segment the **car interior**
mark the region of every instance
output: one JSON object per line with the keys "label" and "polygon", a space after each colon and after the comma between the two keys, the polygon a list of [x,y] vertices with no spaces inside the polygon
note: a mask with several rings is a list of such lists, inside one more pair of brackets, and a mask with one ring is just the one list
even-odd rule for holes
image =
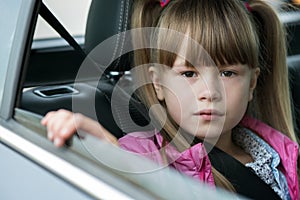
{"label": "car interior", "polygon": [[[116,54],[121,56],[111,62],[100,79],[95,75],[99,69],[96,63],[89,66],[88,75],[74,87],[74,83],[77,72],[85,58],[83,54],[87,55],[100,43],[112,36],[120,33],[129,29],[130,12],[132,0],[114,0],[110,1],[92,1],[88,16],[85,35],[85,42],[78,49],[76,41],[69,42],[70,47],[66,49],[59,49],[56,51],[51,49],[31,50],[27,72],[24,83],[24,87],[29,88],[23,92],[20,104],[20,108],[43,116],[50,111],[62,108],[72,111],[72,101],[88,105],[92,102],[90,98],[95,93],[97,120],[118,138],[124,135],[124,130],[130,131],[130,124],[122,123],[118,123],[121,127],[117,125],[116,120],[121,120],[121,113],[117,110],[130,100],[130,111],[136,123],[142,126],[147,124],[148,117],[142,104],[122,90],[123,94],[119,102],[112,107],[110,99],[116,82],[119,81],[121,76],[124,84],[130,84],[130,80],[126,77],[131,65],[131,53],[123,55],[121,51],[123,42],[121,37],[114,47]],[[45,5],[41,5],[40,14],[49,20],[52,25],[56,26],[59,32],[67,32],[55,22],[55,18],[48,19],[51,13],[45,13],[47,9]],[[92,113],[83,111],[85,115],[92,117]],[[65,39],[72,41],[72,36],[68,35]],[[44,64],[43,60],[51,61]],[[115,118],[113,112],[117,114]],[[108,23],[107,19],[110,19]]]}
{"label": "car interior", "polygon": [[[151,119],[148,115],[148,111],[132,92],[132,82],[130,70],[133,65],[132,58],[132,52],[123,53],[123,48],[126,43],[122,33],[130,29],[130,16],[133,0],[88,0],[91,2],[86,23],[85,33],[81,36],[73,35],[71,36],[63,20],[56,16],[50,5],[46,4],[47,0],[33,0],[30,5],[37,4],[28,13],[29,18],[33,12],[31,20],[25,48],[19,55],[20,62],[21,72],[17,71],[16,78],[12,78],[14,87],[17,91],[17,102],[7,99],[15,109],[13,114],[8,108],[9,116],[3,124],[18,134],[12,134],[24,139],[24,145],[33,144],[32,152],[25,152],[24,148],[14,143],[3,142],[4,146],[12,150],[44,170],[46,174],[50,174],[77,189],[97,198],[97,194],[103,192],[93,187],[98,193],[88,190],[92,183],[87,183],[70,170],[69,176],[65,174],[68,170],[59,165],[61,161],[68,166],[73,166],[77,170],[91,176],[92,180],[96,179],[138,199],[144,199],[148,196],[157,197],[148,199],[160,199],[165,194],[166,188],[173,191],[190,191],[191,196],[199,189],[199,185],[193,183],[189,185],[187,180],[179,182],[173,175],[167,174],[168,180],[163,179],[154,173],[132,174],[123,169],[135,170],[137,168],[148,169],[148,163],[133,159],[128,162],[128,158],[109,144],[103,144],[92,137],[86,137],[84,141],[77,136],[66,142],[65,148],[57,148],[47,139],[45,127],[40,124],[40,120],[47,112],[63,108],[75,112],[80,112],[99,121],[102,125],[118,138],[137,129],[153,129],[150,124]],[[293,110],[295,114],[294,123],[298,127],[296,131],[300,137],[299,129],[300,125],[300,37],[300,10],[295,9],[281,14],[282,21],[287,28],[288,54],[287,58],[293,106]],[[57,38],[33,39],[39,18],[43,18],[61,37]],[[97,58],[96,48],[112,36],[114,40],[104,54],[108,64],[103,65]],[[54,160],[40,159],[44,154],[39,154],[37,149],[59,159]],[[98,147],[89,149],[85,146],[87,140],[92,140]],[[25,174],[21,165],[15,164],[18,174]],[[78,73],[83,66],[88,70],[79,78]],[[116,103],[112,97],[116,88],[118,88],[118,97]],[[104,152],[103,157],[97,157],[93,151]],[[123,111],[129,108],[130,117]],[[42,189],[49,188],[38,182]],[[16,81],[19,81],[18,88],[15,88]],[[13,97],[15,90],[6,90],[11,92]],[[34,188],[33,196],[37,190],[44,191]],[[64,12],[72,11],[71,4],[69,10]],[[19,5],[29,4],[23,2]],[[27,34],[27,29],[22,38]],[[20,182],[20,177],[15,180]],[[186,198],[186,192],[182,193]],[[222,199],[226,197],[222,194]]]}
{"label": "car interior", "polygon": [[[124,44],[123,38],[120,33],[130,29],[130,15],[132,4],[132,0],[93,0],[91,3],[86,24],[84,43],[79,45],[55,19],[45,5],[40,5],[39,14],[60,33],[63,38],[68,41],[69,46],[58,47],[54,48],[49,47],[45,48],[31,48],[28,60],[28,65],[24,74],[19,104],[17,108],[43,116],[49,111],[61,109],[74,110],[72,102],[79,102],[80,105],[89,105],[94,102],[97,119],[100,123],[118,138],[122,137],[126,132],[134,131],[130,122],[124,122],[124,116],[121,110],[129,102],[130,114],[133,121],[141,127],[148,127],[149,119],[148,112],[135,96],[131,95],[127,90],[130,86],[131,82],[129,71],[132,65],[132,53],[127,53],[123,55],[122,48]],[[282,14],[282,21],[287,28],[288,54],[287,60],[289,69],[289,77],[291,89],[293,108],[295,115],[294,121],[296,130],[300,127],[300,40],[300,11],[296,9]],[[96,46],[110,37],[117,34],[121,35],[119,36],[113,48],[117,58],[113,60],[104,72],[100,79],[96,76],[101,68],[96,61],[91,62],[89,68],[89,72],[80,82],[76,79],[77,73],[83,62],[89,57],[86,57]],[[111,101],[112,92],[117,82],[122,82],[125,86],[121,91],[119,101],[112,106]],[[93,111],[86,110],[86,115],[93,117]],[[299,131],[297,131],[298,137],[300,137]],[[95,96],[95,100],[90,98]]]}

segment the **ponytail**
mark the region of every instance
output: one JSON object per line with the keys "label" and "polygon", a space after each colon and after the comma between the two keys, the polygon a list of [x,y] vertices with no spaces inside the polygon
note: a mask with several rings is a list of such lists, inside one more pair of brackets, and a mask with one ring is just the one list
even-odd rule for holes
{"label": "ponytail", "polygon": [[[161,11],[162,9],[160,5],[160,0],[135,0],[134,3],[134,8],[132,16],[131,23],[132,28],[134,28],[155,27]],[[134,55],[134,59],[135,63],[136,66],[144,64],[150,63],[150,52],[147,48],[142,50],[137,50]],[[138,34],[135,38],[135,42],[140,42],[141,44],[145,44],[150,41],[144,41],[145,39],[143,36],[143,30],[141,30],[139,36]]]}
{"label": "ponytail", "polygon": [[132,20],[132,26],[133,28],[152,27],[156,26],[156,23],[160,15],[160,13],[162,9],[160,5],[160,1],[158,0],[135,0],[134,3],[134,9],[133,14],[134,18]]}
{"label": "ponytail", "polygon": [[288,71],[286,59],[286,37],[284,28],[273,8],[267,3],[261,0],[249,0],[249,6],[251,7],[251,11],[250,15],[252,15],[257,34],[258,34],[260,47],[259,62],[261,72],[258,80],[258,84],[256,90],[256,101],[258,107],[254,114],[260,119],[271,126],[285,134],[294,141],[296,141],[296,137],[294,131],[290,97],[290,92],[288,78]]}

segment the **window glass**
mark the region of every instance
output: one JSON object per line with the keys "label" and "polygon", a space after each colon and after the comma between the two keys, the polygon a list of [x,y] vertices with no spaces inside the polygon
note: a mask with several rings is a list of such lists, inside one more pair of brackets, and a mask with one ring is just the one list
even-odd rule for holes
{"label": "window glass", "polygon": [[[43,1],[48,8],[56,17],[68,31],[71,35],[75,36],[79,36],[84,35],[87,16],[91,0],[62,0],[64,1],[56,0],[45,0]],[[40,39],[53,38],[60,37],[52,27],[45,22],[45,20],[39,16],[37,23],[34,39]]]}
{"label": "window glass", "polygon": [[[13,0],[9,1],[0,1],[0,8],[1,12],[0,23],[0,27],[6,27],[3,29],[1,29],[1,34],[0,41],[1,45],[0,50],[0,62],[1,60],[0,67],[0,106],[2,101],[3,95],[4,85],[6,77],[9,61],[10,55],[13,47],[12,46],[14,37],[16,30],[17,19],[18,19],[20,11],[20,7],[21,3],[17,0]],[[11,20],[6,20],[9,19]]]}

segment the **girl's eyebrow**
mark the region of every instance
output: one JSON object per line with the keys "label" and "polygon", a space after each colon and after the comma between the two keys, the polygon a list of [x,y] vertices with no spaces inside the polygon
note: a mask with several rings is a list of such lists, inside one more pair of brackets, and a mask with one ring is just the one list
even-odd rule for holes
{"label": "girl's eyebrow", "polygon": [[245,67],[245,65],[239,64],[232,64],[234,65],[230,65],[218,66],[219,69],[233,68],[237,68],[240,69]]}
{"label": "girl's eyebrow", "polygon": [[173,68],[180,69],[185,69],[186,71],[186,69],[190,70],[195,69],[195,67],[187,65],[185,63],[181,65],[173,65],[172,69]]}
{"label": "girl's eyebrow", "polygon": [[187,68],[191,68],[189,69],[195,68],[193,66],[189,65],[188,66],[185,60],[183,61],[181,61],[177,63],[175,61],[172,67],[177,67],[180,68],[178,67],[184,68],[182,67]]}

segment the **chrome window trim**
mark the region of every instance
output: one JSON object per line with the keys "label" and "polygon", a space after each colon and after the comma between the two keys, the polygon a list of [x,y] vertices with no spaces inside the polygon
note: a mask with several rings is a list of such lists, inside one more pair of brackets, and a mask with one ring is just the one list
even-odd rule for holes
{"label": "chrome window trim", "polygon": [[32,143],[17,135],[11,131],[1,126],[0,127],[0,140],[11,147],[25,155],[39,164],[46,167],[46,168],[85,191],[92,196],[102,199],[132,199],[132,198],[110,186],[105,183],[82,170],[76,167],[64,160],[52,154],[38,146]]}

